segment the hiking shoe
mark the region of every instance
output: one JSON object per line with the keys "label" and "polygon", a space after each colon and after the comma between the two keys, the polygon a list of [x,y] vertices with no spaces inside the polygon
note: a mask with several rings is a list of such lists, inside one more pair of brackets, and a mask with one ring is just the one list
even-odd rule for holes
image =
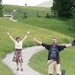
{"label": "hiking shoe", "polygon": [[19,71],[19,69],[18,67],[16,71]]}
{"label": "hiking shoe", "polygon": [[23,68],[21,68],[21,71],[23,71]]}

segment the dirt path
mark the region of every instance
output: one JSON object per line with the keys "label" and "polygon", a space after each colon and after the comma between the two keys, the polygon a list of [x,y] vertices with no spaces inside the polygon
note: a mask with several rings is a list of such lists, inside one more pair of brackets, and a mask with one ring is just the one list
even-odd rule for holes
{"label": "dirt path", "polygon": [[23,49],[22,53],[23,51],[23,61],[24,59],[23,67],[24,71],[23,72],[19,71],[16,71],[16,64],[13,62],[12,61],[13,56],[14,52],[13,52],[9,54],[7,54],[7,55],[3,60],[4,63],[13,71],[15,75],[43,75],[39,73],[34,70],[28,66],[29,60],[32,56],[34,54],[44,49],[42,46],[33,46],[35,47],[31,47]]}

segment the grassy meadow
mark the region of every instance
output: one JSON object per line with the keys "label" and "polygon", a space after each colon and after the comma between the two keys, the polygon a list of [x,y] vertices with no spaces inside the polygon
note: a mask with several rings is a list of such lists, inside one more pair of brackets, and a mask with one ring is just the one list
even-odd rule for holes
{"label": "grassy meadow", "polygon": [[[16,6],[10,5],[10,8],[9,5],[5,5],[4,11],[8,11],[8,10],[12,12],[13,12],[14,8],[15,9],[18,11],[23,12],[23,13],[16,12],[14,15],[14,19],[15,19],[19,20],[17,21],[20,22],[34,26],[35,26],[39,27],[44,28],[58,32],[63,34],[68,35],[74,38],[75,38],[75,34],[74,33],[75,29],[75,25],[74,27],[70,22],[69,24],[69,21],[71,22],[71,20],[68,20],[64,21],[59,19],[56,17],[52,17],[50,8],[38,7],[28,7],[24,6],[26,7],[22,6],[24,7],[20,6]],[[50,17],[51,18],[46,18],[46,14],[49,13]],[[27,16],[27,18],[24,18],[24,12],[28,13],[26,14]],[[36,11],[38,11],[38,15],[42,17],[40,17],[37,18],[37,16]]]}
{"label": "grassy meadow", "polygon": [[[66,48],[64,51],[60,52],[61,66],[61,70],[64,69],[66,70],[66,74],[64,75],[74,75],[75,73],[75,69],[74,71],[75,65],[74,66],[75,61],[74,59],[75,59],[74,55],[75,53],[74,49],[75,47],[69,47],[71,48]],[[32,56],[31,60],[30,58],[29,66],[36,70],[37,71],[44,75],[48,75],[48,63],[47,65],[48,51],[46,50],[39,52]]]}
{"label": "grassy meadow", "polygon": [[[12,71],[6,66],[3,64],[2,60],[6,55],[6,54],[11,52],[14,51],[14,44],[11,40],[6,33],[7,32],[9,32],[12,36],[14,39],[18,36],[22,37],[21,38],[21,39],[25,36],[27,31],[30,31],[30,33],[28,37],[24,43],[23,46],[23,48],[37,45],[39,45],[32,41],[32,38],[35,37],[39,40],[41,40],[43,42],[47,43],[51,43],[51,39],[54,37],[56,37],[58,41],[58,43],[70,43],[74,38],[72,37],[75,37],[74,31],[75,29],[73,26],[71,31],[68,30],[69,26],[70,25],[68,25],[63,21],[59,21],[61,20],[53,18],[47,19],[45,17],[46,13],[43,13],[43,17],[38,18],[36,17],[32,17],[24,19],[23,20],[23,15],[22,15],[18,13],[17,12],[13,18],[18,20],[18,22],[13,22],[8,19],[2,18],[0,18],[0,45],[0,72],[1,75],[5,75],[7,71],[7,75],[13,75]],[[60,53],[61,59],[61,70],[62,68],[66,69],[66,75],[73,75],[75,74],[74,69],[75,68],[74,65],[75,60],[74,59],[74,51],[75,53],[74,49],[75,47],[71,47],[71,48],[64,49],[66,50]],[[30,60],[29,66],[41,73],[45,75],[47,75],[47,51],[45,50],[43,51],[42,51],[33,55],[31,59]],[[5,5],[4,10],[9,11],[13,12],[11,11],[15,9],[22,11],[23,12],[27,11],[28,12],[39,10],[37,11],[46,11],[46,9],[49,13],[50,9],[48,8],[43,8],[35,7],[31,7],[13,6]],[[71,63],[73,64],[70,64]]]}
{"label": "grassy meadow", "polygon": [[[39,27],[49,29],[47,30],[52,30],[63,34],[68,35],[75,38],[75,33],[74,35],[75,31],[75,26],[71,26],[66,23],[65,21],[62,21],[58,19],[49,18],[51,19],[43,18],[38,18],[40,19],[36,18],[31,19],[33,18],[28,18],[21,21],[24,23],[26,23],[30,25]],[[69,29],[70,28],[72,29]]]}

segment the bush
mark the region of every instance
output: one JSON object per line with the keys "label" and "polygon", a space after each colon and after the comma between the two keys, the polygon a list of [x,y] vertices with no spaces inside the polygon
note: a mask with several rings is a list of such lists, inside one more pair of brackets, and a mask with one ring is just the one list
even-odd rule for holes
{"label": "bush", "polygon": [[67,19],[67,24],[71,26],[74,26],[75,28],[75,18],[73,18],[68,20]]}
{"label": "bush", "polygon": [[46,15],[46,18],[50,18],[50,16],[48,12]]}

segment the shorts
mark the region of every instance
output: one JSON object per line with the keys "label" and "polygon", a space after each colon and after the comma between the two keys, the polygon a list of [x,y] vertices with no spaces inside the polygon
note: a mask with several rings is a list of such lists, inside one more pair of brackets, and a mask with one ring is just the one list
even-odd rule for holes
{"label": "shorts", "polygon": [[[48,73],[50,74],[54,74],[54,70],[56,74],[60,74],[60,64],[57,64],[57,61],[49,60],[48,61],[49,66],[48,69]],[[50,63],[49,64],[49,62],[50,62]]]}

